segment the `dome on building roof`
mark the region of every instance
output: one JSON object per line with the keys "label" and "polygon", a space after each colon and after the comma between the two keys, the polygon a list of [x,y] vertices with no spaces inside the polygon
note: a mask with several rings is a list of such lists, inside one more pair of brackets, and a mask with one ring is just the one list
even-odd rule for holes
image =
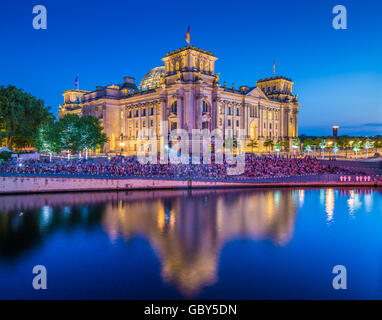
{"label": "dome on building roof", "polygon": [[153,89],[160,86],[160,80],[161,76],[165,74],[165,67],[163,66],[162,66],[154,68],[145,75],[140,83],[140,88],[148,90]]}

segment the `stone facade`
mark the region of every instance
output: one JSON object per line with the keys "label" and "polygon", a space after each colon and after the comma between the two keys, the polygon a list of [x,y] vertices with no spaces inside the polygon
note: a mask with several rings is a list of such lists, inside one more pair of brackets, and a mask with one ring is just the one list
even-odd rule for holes
{"label": "stone facade", "polygon": [[[125,84],[97,87],[95,91],[69,90],[64,93],[64,104],[60,106],[59,115],[61,116],[67,113],[77,113],[81,115],[93,115],[101,120],[109,140],[103,151],[108,152],[135,154],[140,146],[137,133],[142,129],[152,129],[159,138],[161,134],[160,121],[168,121],[169,130],[177,128],[185,129],[190,133],[194,129],[232,129],[235,138],[238,129],[243,129],[248,143],[252,140],[258,140],[258,150],[264,150],[264,142],[270,140],[291,143],[291,139],[298,137],[298,115],[299,103],[293,93],[293,81],[284,77],[273,77],[259,80],[254,87],[242,86],[236,89],[234,85],[230,88],[219,82],[219,75],[215,73],[215,62],[217,58],[210,52],[190,46],[168,53],[163,59],[164,69],[154,68],[156,76],[148,74],[138,90],[134,83],[134,78],[125,77]],[[152,79],[152,84],[146,79]]]}

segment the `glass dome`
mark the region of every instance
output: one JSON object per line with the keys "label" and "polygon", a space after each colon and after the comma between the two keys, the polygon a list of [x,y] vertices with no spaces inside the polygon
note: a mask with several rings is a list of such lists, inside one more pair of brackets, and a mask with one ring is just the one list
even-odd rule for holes
{"label": "glass dome", "polygon": [[145,75],[140,83],[140,88],[144,89],[145,90],[153,89],[160,86],[160,77],[165,74],[165,67],[163,66],[162,66],[154,68]]}

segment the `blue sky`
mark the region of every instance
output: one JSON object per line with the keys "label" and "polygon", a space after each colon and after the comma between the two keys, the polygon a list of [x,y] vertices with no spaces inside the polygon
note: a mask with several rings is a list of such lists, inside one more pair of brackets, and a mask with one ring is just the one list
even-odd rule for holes
{"label": "blue sky", "polygon": [[[216,71],[220,73],[221,83],[252,86],[260,78],[272,76],[274,59],[276,62],[276,73],[293,79],[301,104],[299,133],[324,135],[330,134],[332,125],[340,125],[340,134],[356,134],[373,135],[382,132],[382,2],[375,0],[330,1],[326,0],[314,1],[299,0],[281,1],[157,1],[89,1],[23,0],[17,1],[3,0],[0,9],[0,85],[13,84],[45,100],[55,113],[63,101],[62,92],[74,87],[75,75],[80,74],[80,89],[93,90],[98,85],[105,85],[122,82],[124,76],[133,76],[139,81],[152,68],[162,64],[161,58],[168,52],[186,45],[184,39],[188,23],[191,29],[191,44],[213,52],[219,59],[216,63]],[[48,13],[48,30],[34,30],[32,26],[32,7],[39,4],[45,5]],[[335,30],[332,26],[332,9],[337,3],[347,7],[348,30]]]}

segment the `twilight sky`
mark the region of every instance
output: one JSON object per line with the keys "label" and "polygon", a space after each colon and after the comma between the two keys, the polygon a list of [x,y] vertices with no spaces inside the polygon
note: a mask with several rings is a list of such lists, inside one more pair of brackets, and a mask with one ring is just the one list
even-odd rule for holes
{"label": "twilight sky", "polygon": [[[80,76],[80,89],[94,90],[96,86],[123,82],[123,76],[134,76],[138,83],[149,70],[162,64],[161,58],[168,52],[187,45],[184,39],[188,23],[191,29],[191,44],[214,53],[219,59],[216,63],[216,71],[220,73],[220,82],[226,81],[228,86],[253,85],[258,79],[272,76],[274,58],[276,62],[276,73],[290,78],[296,83],[294,88],[302,105],[300,109],[299,134],[330,135],[332,125],[340,125],[340,134],[353,134],[374,135],[382,132],[382,2],[377,0],[308,1],[304,0],[274,1],[181,1],[141,1],[117,0],[109,1],[67,0],[63,1],[51,0],[2,0],[0,8],[0,85],[12,84],[42,99],[56,112],[63,101],[62,92],[73,87],[76,74]],[[347,7],[348,30],[335,30],[332,26],[332,9],[337,3]],[[32,26],[32,7],[39,4],[47,7],[47,30],[34,30]]]}

